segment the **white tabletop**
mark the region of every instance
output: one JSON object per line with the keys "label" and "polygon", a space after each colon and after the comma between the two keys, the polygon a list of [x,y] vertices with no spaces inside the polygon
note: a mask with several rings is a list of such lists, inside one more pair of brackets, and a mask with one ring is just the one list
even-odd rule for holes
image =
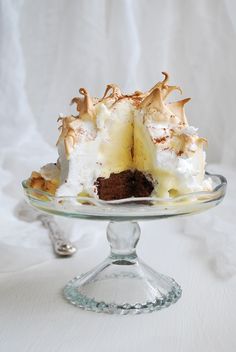
{"label": "white tabletop", "polygon": [[[228,195],[223,204],[205,214],[196,215],[192,217],[145,222],[141,223],[142,233],[138,249],[138,253],[142,259],[156,270],[173,277],[182,286],[183,292],[182,298],[175,304],[166,309],[153,313],[134,316],[115,316],[84,311],[67,303],[62,296],[62,289],[66,282],[75,276],[88,270],[102,261],[109,252],[105,234],[106,223],[77,220],[72,235],[72,240],[76,242],[79,249],[75,256],[70,258],[54,258],[46,230],[41,227],[39,223],[27,223],[18,220],[10,213],[2,218],[2,225],[0,253],[1,258],[0,271],[0,351],[9,352],[21,352],[108,351],[144,351],[207,352],[236,352],[236,338],[235,334],[236,318],[235,297],[236,293],[235,258],[236,245],[232,236],[235,224],[230,217],[230,212],[234,217],[232,205],[234,201],[235,189],[232,183],[228,190]],[[233,179],[235,173],[225,172],[227,177]],[[227,222],[229,227],[224,229],[225,233],[219,228]],[[220,218],[223,222],[216,223]]]}

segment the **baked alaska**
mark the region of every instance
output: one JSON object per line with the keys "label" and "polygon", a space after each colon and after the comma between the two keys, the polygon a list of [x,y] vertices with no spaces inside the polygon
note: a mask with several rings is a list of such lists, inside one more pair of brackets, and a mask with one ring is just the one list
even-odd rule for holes
{"label": "baked alaska", "polygon": [[185,99],[175,102],[167,102],[168,97],[172,91],[177,90],[181,93],[181,88],[168,85],[169,75],[163,71],[164,79],[146,93],[136,91],[130,95],[123,95],[118,86],[114,84],[108,85],[101,99],[91,97],[86,89],[80,88],[81,97],[74,97],[71,103],[76,105],[78,116],[60,116],[58,120],[60,133],[57,143],[59,157],[56,164],[48,164],[42,167],[39,172],[32,172],[28,185],[33,188],[39,189],[60,196],[83,196],[94,197],[106,200],[112,200],[133,197],[155,197],[170,198],[183,194],[211,189],[211,184],[205,176],[205,154],[204,147],[206,140],[198,136],[196,127],[189,126],[184,110],[184,106],[190,99]]}

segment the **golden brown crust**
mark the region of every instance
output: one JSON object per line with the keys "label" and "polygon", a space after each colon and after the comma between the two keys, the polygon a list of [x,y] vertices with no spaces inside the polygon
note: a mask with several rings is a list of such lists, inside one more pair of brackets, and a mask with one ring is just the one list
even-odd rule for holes
{"label": "golden brown crust", "polygon": [[41,190],[50,194],[55,195],[56,190],[58,186],[58,181],[56,180],[45,180],[40,173],[33,171],[31,175],[29,181],[28,179],[27,185],[32,188],[37,190]]}

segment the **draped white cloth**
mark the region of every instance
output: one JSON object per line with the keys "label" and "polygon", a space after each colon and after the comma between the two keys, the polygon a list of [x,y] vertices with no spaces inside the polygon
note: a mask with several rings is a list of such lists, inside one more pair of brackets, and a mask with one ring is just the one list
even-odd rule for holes
{"label": "draped white cloth", "polygon": [[[151,351],[157,346],[162,351],[221,351],[234,352],[236,348],[234,331],[236,312],[233,300],[236,290],[236,244],[235,237],[236,223],[234,218],[236,191],[234,183],[236,174],[235,133],[235,111],[234,107],[236,75],[235,65],[236,59],[236,2],[228,0],[148,0],[92,0],[88,1],[64,0],[0,0],[0,134],[0,302],[1,306],[0,331],[0,345],[3,351],[86,351],[109,350],[112,345],[113,351],[142,351],[148,347]],[[226,175],[230,181],[227,196],[224,203],[216,209],[192,218],[142,224],[144,235],[139,249],[143,256],[154,268],[158,264],[162,272],[175,276],[182,283],[186,292],[181,302],[168,310],[148,316],[125,318],[98,316],[77,310],[66,305],[57,294],[68,279],[90,268],[102,259],[106,251],[104,231],[106,223],[100,223],[76,221],[70,239],[76,242],[79,249],[74,259],[61,262],[53,256],[46,232],[37,222],[27,223],[18,219],[15,214],[15,207],[22,198],[20,181],[43,164],[56,159],[55,141],[57,137],[56,119],[59,112],[68,113],[70,99],[77,94],[80,87],[87,87],[93,95],[101,96],[107,83],[118,83],[123,91],[147,90],[161,78],[160,71],[169,71],[172,83],[182,86],[184,97],[193,97],[186,110],[190,123],[200,128],[200,134],[208,138],[209,144],[207,152],[209,162],[215,164],[213,170]],[[53,319],[57,321],[56,329],[52,323]],[[40,329],[43,338],[37,335]]]}

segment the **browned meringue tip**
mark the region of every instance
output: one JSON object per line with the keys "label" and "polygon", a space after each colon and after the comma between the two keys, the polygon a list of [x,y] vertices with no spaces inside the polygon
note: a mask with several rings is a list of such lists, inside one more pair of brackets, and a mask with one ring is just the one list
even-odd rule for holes
{"label": "browned meringue tip", "polygon": [[[120,89],[118,85],[114,84],[108,84],[105,91],[103,96],[100,101],[104,100],[106,98],[118,98],[122,96],[121,90]],[[111,93],[108,97],[107,95],[110,90],[111,90]]]}
{"label": "browned meringue tip", "polygon": [[190,98],[185,98],[185,99],[175,102],[168,103],[167,105],[168,107],[174,115],[176,115],[184,124],[188,125],[188,122],[185,113],[184,109],[184,105],[189,101],[192,99]]}
{"label": "browned meringue tip", "polygon": [[169,105],[172,105],[183,106],[192,99],[190,98],[186,98],[175,102],[171,102],[167,104]]}
{"label": "browned meringue tip", "polygon": [[95,111],[93,101],[88,91],[84,88],[80,88],[79,90],[80,94],[84,96],[84,98],[76,97],[75,97],[71,100],[71,104],[77,104],[77,110],[79,113],[79,117],[83,118],[84,117],[89,117],[90,119],[94,119],[95,117]]}
{"label": "browned meringue tip", "polygon": [[80,104],[82,104],[83,100],[82,99],[78,97],[75,97],[71,100],[70,105],[77,104],[77,111],[80,111]]}
{"label": "browned meringue tip", "polygon": [[152,108],[156,108],[157,110],[161,110],[164,108],[164,104],[162,98],[161,91],[159,87],[157,87],[148,95],[144,99],[140,104],[140,108],[143,108],[147,107]]}
{"label": "browned meringue tip", "polygon": [[178,90],[181,95],[182,93],[182,89],[178,86],[164,86],[163,89],[164,93],[163,91],[164,95],[163,93],[163,99],[165,99],[172,91],[177,90]]}
{"label": "browned meringue tip", "polygon": [[73,150],[75,142],[75,133],[72,126],[73,121],[77,120],[76,119],[76,117],[71,116],[67,116],[65,117],[59,117],[58,120],[62,122],[60,126],[57,128],[62,131],[61,132],[56,144],[56,147],[63,139],[67,157],[69,157],[70,152]]}
{"label": "browned meringue tip", "polygon": [[89,94],[86,88],[81,87],[79,90],[79,92],[80,94],[85,96],[89,96]]}
{"label": "browned meringue tip", "polygon": [[159,88],[161,91],[163,101],[164,100],[165,100],[170,93],[174,90],[178,90],[182,95],[182,91],[180,87],[178,86],[171,86],[167,85],[167,84],[169,80],[169,74],[166,72],[162,72],[163,76],[164,74],[164,79],[161,81],[155,84],[145,95],[145,96],[151,93],[151,92],[157,88]]}
{"label": "browned meringue tip", "polygon": [[166,72],[162,71],[161,73],[165,76],[162,82],[164,84],[166,84],[169,80],[169,74]]}
{"label": "browned meringue tip", "polygon": [[58,123],[60,121],[64,118],[60,116],[59,116],[57,120]]}
{"label": "browned meringue tip", "polygon": [[143,92],[138,90],[134,92],[133,95],[135,96],[139,96],[143,95]]}

